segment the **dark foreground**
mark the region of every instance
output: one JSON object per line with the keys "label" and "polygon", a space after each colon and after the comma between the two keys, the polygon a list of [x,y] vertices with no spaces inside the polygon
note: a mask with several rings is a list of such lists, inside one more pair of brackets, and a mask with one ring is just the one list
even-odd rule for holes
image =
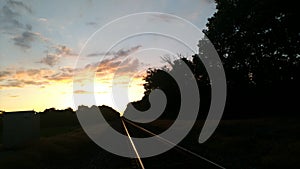
{"label": "dark foreground", "polygon": [[[248,119],[238,120],[223,120],[214,134],[206,143],[200,145],[197,141],[203,121],[198,121],[191,132],[179,145],[227,168],[243,168],[247,169],[260,168],[300,168],[298,161],[300,158],[300,127],[299,118],[284,118],[275,117],[271,118]],[[126,158],[114,155],[104,150],[91,141],[78,124],[75,119],[65,116],[68,120],[61,118],[48,122],[48,120],[41,120],[41,136],[40,140],[30,143],[21,148],[13,149],[4,149],[1,145],[0,152],[0,163],[1,169],[27,168],[34,169],[76,169],[119,168],[138,168],[140,167],[135,159]],[[175,148],[158,156],[142,159],[145,168],[217,168],[209,163],[187,153]],[[167,127],[170,121],[166,120],[161,120],[144,127],[157,132],[161,131]],[[146,137],[146,134],[133,127],[128,127],[130,132],[137,133],[133,135]],[[118,120],[111,123],[122,132],[121,126]],[[125,142],[124,146],[128,146]]]}

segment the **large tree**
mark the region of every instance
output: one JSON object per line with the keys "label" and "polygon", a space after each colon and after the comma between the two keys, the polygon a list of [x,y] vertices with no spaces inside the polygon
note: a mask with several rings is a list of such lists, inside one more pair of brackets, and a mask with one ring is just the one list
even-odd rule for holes
{"label": "large tree", "polygon": [[209,78],[200,59],[205,59],[210,56],[205,49],[209,39],[215,47],[222,61],[225,71],[228,84],[227,104],[225,110],[225,115],[244,116],[245,112],[253,116],[267,114],[297,112],[297,99],[299,92],[300,78],[299,74],[300,70],[300,27],[298,23],[299,12],[298,7],[294,1],[264,0],[216,0],[217,6],[217,12],[208,21],[207,28],[204,32],[208,38],[204,38],[199,41],[199,54],[193,56],[192,60],[181,58],[172,62],[166,61],[172,65],[171,70],[159,69],[149,69],[145,78],[146,82],[144,86],[146,91],[144,99],[136,104],[142,107],[148,107],[147,97],[152,90],[156,88],[160,88],[170,95],[170,107],[175,104],[174,100],[179,99],[174,95],[179,95],[175,84],[166,73],[180,71],[180,63],[184,62],[189,66],[197,80],[200,91],[201,103],[200,112],[207,112],[210,104],[210,87]]}
{"label": "large tree", "polygon": [[[185,83],[182,85],[190,85],[191,79],[196,79],[199,89],[201,100],[200,104],[201,106],[199,111],[201,112],[201,117],[205,116],[208,111],[210,102],[210,88],[209,79],[206,71],[198,55],[193,55],[191,60],[186,57],[180,56],[177,59],[173,60],[169,58],[162,58],[166,62],[170,64],[170,68],[164,67],[157,69],[153,69],[151,68],[147,70],[147,74],[144,78],[145,82],[144,86],[145,90],[144,96],[141,101],[133,102],[134,107],[140,111],[144,111],[150,108],[149,95],[153,90],[158,89],[162,90],[165,94],[167,99],[167,103],[164,112],[159,118],[165,118],[172,119],[176,118],[180,108],[181,104],[181,92],[176,81],[171,75],[174,74],[184,74],[184,79]],[[189,67],[191,74],[187,73],[184,73],[184,65],[186,65]],[[127,113],[128,109],[124,112]]]}
{"label": "large tree", "polygon": [[221,57],[230,83],[238,83],[235,87],[249,84],[258,85],[264,85],[277,83],[294,81],[299,78],[300,41],[299,10],[296,1],[288,0],[289,1],[273,0],[216,0],[217,6],[217,12],[209,20],[207,28],[204,32],[212,42]]}
{"label": "large tree", "polygon": [[293,97],[298,97],[299,92],[300,70],[300,27],[298,23],[299,17],[299,9],[296,1],[289,0],[285,1],[275,0],[216,0],[217,6],[217,12],[208,20],[207,29],[203,31],[214,45],[223,63],[225,70],[229,88],[227,106],[227,110],[232,111],[241,112],[246,111],[260,113],[264,112],[271,113],[277,112],[281,113],[296,112],[296,101]]}

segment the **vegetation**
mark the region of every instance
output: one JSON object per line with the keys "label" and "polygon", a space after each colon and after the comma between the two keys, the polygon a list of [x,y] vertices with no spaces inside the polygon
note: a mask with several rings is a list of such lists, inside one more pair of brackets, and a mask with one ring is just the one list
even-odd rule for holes
{"label": "vegetation", "polygon": [[[278,115],[290,115],[298,113],[297,102],[297,98],[299,94],[300,78],[299,74],[300,70],[300,28],[296,21],[299,13],[294,2],[284,2],[277,0],[273,1],[269,0],[264,1],[254,0],[216,0],[218,11],[209,20],[207,24],[207,29],[203,31],[207,36],[199,41],[199,55],[194,55],[190,61],[187,57],[182,57],[173,61],[164,59],[171,65],[171,69],[162,68],[160,69],[149,69],[145,78],[145,97],[141,100],[143,101],[132,103],[141,109],[141,104],[145,107],[149,107],[148,96],[151,91],[158,88],[164,90],[170,99],[170,104],[176,107],[180,101],[179,92],[175,81],[167,75],[173,72],[180,72],[183,63],[187,64],[193,73],[195,78],[198,82],[201,98],[201,105],[200,112],[207,112],[210,100],[210,90],[209,79],[200,58],[204,59],[210,57],[208,51],[205,50],[208,43],[208,38],[214,45],[220,57],[224,67],[226,75],[228,88],[227,101],[225,112],[225,117],[245,117],[249,116],[256,117]],[[170,107],[168,112],[175,112]],[[190,77],[185,78],[188,81]]]}
{"label": "vegetation", "polygon": [[[27,144],[21,147],[13,149],[5,149],[2,147],[0,141],[0,166],[7,169],[22,168],[30,168],[34,169],[43,168],[84,168],[90,165],[89,163],[91,159],[97,157],[100,153],[109,156],[109,154],[95,144],[82,130],[74,111],[70,108],[63,110],[57,110],[54,108],[44,110],[46,111],[40,113],[40,139]],[[118,112],[107,106],[98,106],[106,120],[111,121],[118,119],[120,116]],[[2,137],[2,119],[0,119],[0,134]],[[100,163],[107,160],[104,155],[102,159],[98,159]],[[90,107],[83,107],[89,109],[89,108]]]}
{"label": "vegetation", "polygon": [[[265,118],[235,119],[222,120],[218,128],[210,139],[206,142],[200,145],[197,140],[202,127],[204,123],[204,120],[198,120],[189,134],[180,144],[182,146],[202,156],[227,168],[238,169],[242,168],[249,169],[257,168],[255,169],[271,168],[275,169],[288,168],[295,169],[300,167],[298,161],[300,149],[299,134],[296,134],[300,126],[297,119],[289,117],[284,118],[272,117]],[[169,120],[159,120],[152,123],[152,128],[164,130],[169,127]],[[199,163],[203,162],[199,159]],[[273,125],[275,124],[281,124],[279,125]]]}
{"label": "vegetation", "polygon": [[173,72],[180,71],[180,63],[188,65],[198,83],[201,99],[200,113],[207,112],[210,99],[210,89],[209,78],[199,58],[205,59],[209,54],[205,49],[209,39],[215,47],[220,57],[225,70],[227,81],[227,99],[224,116],[215,133],[208,141],[200,145],[197,141],[204,121],[200,118],[189,135],[180,144],[207,158],[228,168],[300,168],[298,161],[300,151],[299,136],[299,114],[298,101],[300,81],[300,26],[296,23],[300,14],[296,2],[290,1],[284,2],[277,0],[273,1],[269,0],[262,1],[256,0],[216,0],[218,10],[207,24],[207,29],[203,31],[206,36],[199,41],[199,54],[191,57],[181,57],[173,61],[164,59],[170,64],[172,68],[149,69],[145,78],[145,95],[142,100],[132,103],[138,110],[144,110],[150,107],[148,96],[155,89],[162,89],[171,99],[163,116],[151,123],[157,131],[165,131],[171,124],[175,116],[172,107],[177,107],[180,102],[179,92],[175,82],[168,74]]}
{"label": "vegetation", "polygon": [[282,116],[290,113],[297,113],[297,104],[294,98],[298,96],[299,92],[300,77],[298,72],[300,72],[300,26],[295,22],[300,14],[294,1],[264,0],[265,1],[255,0],[216,0],[218,10],[213,17],[208,20],[207,29],[203,31],[214,45],[222,60],[226,73],[228,84],[228,101],[227,111],[233,111],[238,112],[243,111],[247,111],[258,114],[265,113],[271,114],[280,113]]}
{"label": "vegetation", "polygon": [[[299,168],[298,159],[298,153],[300,149],[298,130],[300,126],[297,119],[288,117],[284,118],[271,118],[258,118],[243,120],[222,120],[213,137],[203,144],[199,145],[198,140],[199,133],[204,121],[198,121],[188,136],[179,144],[182,146],[193,151],[200,155],[220,164],[225,167],[234,169],[243,168],[249,169],[254,168]],[[33,143],[29,146],[11,151],[0,149],[0,163],[1,167],[9,169],[20,168],[79,168],[91,168],[90,163],[95,157],[99,157],[98,162],[98,166],[102,166],[118,164],[122,166],[121,157],[112,155],[99,147],[90,140],[83,130],[78,129],[62,133],[50,135],[43,137],[38,141]],[[159,120],[150,125],[146,125],[150,130],[155,129],[156,131],[168,129],[169,125],[169,120]],[[109,166],[105,168],[119,168]],[[53,122],[53,127],[56,125]]]}

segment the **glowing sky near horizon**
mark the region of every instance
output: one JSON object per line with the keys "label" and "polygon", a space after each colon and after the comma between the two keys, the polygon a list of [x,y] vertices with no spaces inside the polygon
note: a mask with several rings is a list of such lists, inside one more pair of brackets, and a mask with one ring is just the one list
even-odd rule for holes
{"label": "glowing sky near horizon", "polygon": [[[122,74],[115,81],[117,88],[127,87],[122,79],[130,76],[130,82],[128,92],[130,102],[141,99],[144,91],[142,78],[147,68],[152,67],[161,67],[164,63],[160,60],[161,56],[177,54],[190,55],[191,53],[175,43],[167,44],[171,52],[161,50],[148,50],[152,43],[162,44],[166,41],[154,39],[157,37],[139,38],[134,38],[118,45],[113,48],[108,55],[104,57],[102,47],[93,46],[83,55],[77,56],[88,38],[96,31],[110,21],[129,14],[140,12],[159,12],[173,14],[188,20],[200,29],[204,28],[208,18],[215,12],[215,4],[209,0],[179,1],[172,0],[150,1],[139,0],[111,1],[82,0],[66,1],[57,0],[49,1],[31,0],[25,1],[5,0],[0,2],[0,103],[0,110],[8,111],[29,110],[43,111],[44,109],[54,107],[58,109],[64,109],[68,107],[76,108],[73,101],[75,95],[81,96],[83,105],[94,105],[87,98],[94,97],[97,105],[108,105],[120,111],[124,110],[124,104],[117,108],[109,97],[111,97],[112,84],[110,80],[118,69],[122,70]],[[93,83],[88,79],[81,79],[80,83],[73,83],[73,75],[90,71],[91,69],[96,70]],[[162,16],[146,20],[145,24],[156,22],[164,22],[172,24],[172,20]],[[73,85],[80,85],[80,90],[73,90]],[[197,48],[197,41],[190,43],[194,44],[193,48]],[[117,33],[106,35],[113,38]],[[132,28],[139,26],[131,23]],[[114,31],[122,32],[121,28]],[[161,29],[170,29],[166,27]]]}

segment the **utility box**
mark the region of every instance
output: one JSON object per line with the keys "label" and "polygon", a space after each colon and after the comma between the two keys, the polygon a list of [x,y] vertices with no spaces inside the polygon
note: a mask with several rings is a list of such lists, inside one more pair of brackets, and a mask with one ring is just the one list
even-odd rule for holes
{"label": "utility box", "polygon": [[39,139],[40,127],[40,115],[34,111],[18,111],[16,112],[4,112],[2,117],[3,123],[3,135],[2,139],[3,139],[2,143],[5,148],[15,148],[23,146],[32,141],[37,140]]}

